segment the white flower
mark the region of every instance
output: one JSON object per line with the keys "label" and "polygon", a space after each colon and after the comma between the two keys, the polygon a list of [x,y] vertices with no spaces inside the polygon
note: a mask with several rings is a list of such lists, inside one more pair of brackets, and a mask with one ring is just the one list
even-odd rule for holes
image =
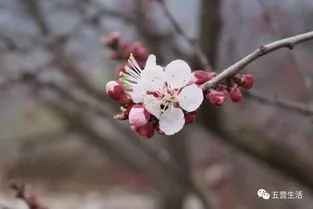
{"label": "white flower", "polygon": [[[156,90],[152,87],[156,85],[161,85],[165,82],[158,79],[159,74],[164,71],[162,70],[164,69],[156,64],[156,59],[155,55],[150,55],[147,60],[145,68],[141,69],[137,62],[131,53],[129,60],[128,58],[128,64],[124,68],[125,71],[120,73],[119,81],[121,81],[130,95],[131,95],[132,99],[135,103],[142,103],[144,96],[148,90]],[[156,78],[154,83],[152,78]],[[149,84],[152,80],[151,87]]]}
{"label": "white flower", "polygon": [[195,111],[201,104],[203,100],[203,95],[202,90],[196,84],[188,85],[192,75],[190,66],[184,60],[175,60],[168,64],[164,69],[160,66],[156,64],[156,58],[154,55],[150,55],[146,63],[144,70],[141,70],[134,58],[131,55],[128,64],[125,68],[126,72],[122,76],[121,80],[130,91],[130,95],[135,103],[143,103],[147,111],[159,119],[159,128],[167,135],[173,135],[182,129],[185,123],[184,114],[183,109],[187,112]]}

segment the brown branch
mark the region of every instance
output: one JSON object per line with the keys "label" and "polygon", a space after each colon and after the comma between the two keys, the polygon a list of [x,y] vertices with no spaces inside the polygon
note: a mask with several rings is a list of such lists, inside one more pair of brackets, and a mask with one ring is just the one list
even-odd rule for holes
{"label": "brown branch", "polygon": [[312,176],[313,172],[313,161],[300,153],[299,153],[286,144],[278,141],[270,137],[264,132],[252,127],[247,126],[238,128],[234,126],[229,130],[226,126],[222,126],[223,131],[216,135],[228,143],[232,144],[239,148],[246,153],[251,155],[255,157],[255,158],[264,162],[268,165],[273,168],[281,171],[288,176],[292,178],[306,187],[311,191],[313,191],[313,180]]}
{"label": "brown branch", "polygon": [[[286,32],[284,32],[283,28],[275,22],[274,18],[272,18],[271,13],[272,12],[269,7],[267,7],[263,0],[256,0],[262,9],[263,10],[263,14],[265,21],[269,24],[270,28],[270,32],[277,37],[281,37],[283,35],[281,34],[286,34]],[[309,72],[304,68],[299,66],[297,60],[297,59],[293,53],[289,53],[288,52],[287,59],[290,63],[294,65],[295,69],[296,67],[299,74],[300,74],[309,93],[311,95],[311,92],[313,92],[313,81],[311,76]],[[313,98],[312,96],[310,96],[311,97],[310,99],[312,100]],[[313,101],[311,101],[311,103],[313,102]]]}
{"label": "brown branch", "polygon": [[19,184],[15,182],[11,184],[11,188],[16,192],[16,198],[22,199],[27,205],[29,208],[30,209],[50,209],[46,206],[45,206],[39,201],[37,196],[33,194],[32,195],[28,195],[26,192],[26,185],[24,184]]}
{"label": "brown branch", "polygon": [[175,19],[175,18],[171,13],[165,2],[166,1],[159,1],[163,10],[165,15],[170,22],[173,26],[177,34],[178,34],[186,40],[192,47],[195,54],[198,58],[201,63],[202,66],[208,71],[212,71],[212,68],[210,63],[203,51],[201,49],[198,42],[197,41],[190,38],[184,31],[180,25]]}
{"label": "brown branch", "polygon": [[306,105],[293,101],[289,101],[285,99],[282,99],[278,97],[270,97],[263,94],[258,91],[251,89],[245,93],[247,96],[253,98],[253,99],[262,103],[268,104],[275,105],[282,108],[287,110],[291,110],[295,112],[297,112],[305,116],[312,115],[313,115],[313,106]]}
{"label": "brown branch", "polygon": [[28,9],[30,15],[37,25],[40,31],[41,35],[46,36],[48,36],[51,32],[47,22],[46,18],[43,13],[42,9],[38,0],[27,0],[24,2]]}
{"label": "brown branch", "polygon": [[260,47],[248,55],[229,67],[212,79],[206,83],[205,83],[203,88],[208,89],[215,86],[226,79],[237,74],[238,73],[244,68],[251,63],[261,57],[269,53],[279,49],[284,48],[293,49],[296,45],[306,41],[312,40],[313,38],[313,31],[309,32],[298,35],[273,42],[269,44],[260,46]]}

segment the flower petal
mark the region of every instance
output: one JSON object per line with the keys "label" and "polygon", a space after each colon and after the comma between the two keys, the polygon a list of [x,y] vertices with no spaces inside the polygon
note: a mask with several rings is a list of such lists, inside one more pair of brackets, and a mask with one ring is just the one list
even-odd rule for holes
{"label": "flower petal", "polygon": [[164,132],[167,135],[172,135],[176,133],[182,129],[185,123],[184,115],[183,111],[179,108],[169,108],[162,114],[161,115],[159,121],[159,126],[160,130]]}
{"label": "flower petal", "polygon": [[144,97],[146,93],[145,86],[143,82],[140,82],[136,84],[133,87],[132,92],[130,92],[130,95],[134,103],[142,103],[144,101]]}
{"label": "flower petal", "polygon": [[174,60],[166,66],[165,71],[165,77],[166,81],[170,86],[172,88],[181,88],[188,84],[189,81],[191,77],[191,69],[187,63],[185,61],[181,60]]}
{"label": "flower petal", "polygon": [[145,83],[145,87],[147,91],[156,91],[160,89],[164,84],[165,83],[165,79],[164,74],[165,74],[163,68],[160,66],[156,66],[153,70],[149,70],[143,73],[142,75],[142,79]]}
{"label": "flower petal", "polygon": [[161,102],[163,102],[159,99],[158,99],[152,95],[146,95],[144,98],[144,106],[148,112],[155,116],[155,117],[159,119],[160,118],[161,110]]}
{"label": "flower petal", "polygon": [[142,105],[134,105],[131,109],[129,113],[129,121],[130,125],[135,127],[136,128],[141,127],[147,124],[150,119],[150,115],[151,116],[145,109]]}
{"label": "flower petal", "polygon": [[146,62],[146,64],[144,70],[144,71],[148,70],[153,69],[157,66],[156,61],[156,56],[152,54],[150,55],[149,56]]}
{"label": "flower petal", "polygon": [[197,109],[201,104],[203,100],[203,94],[202,89],[200,89],[197,85],[193,84],[191,85],[186,87],[182,89],[181,93],[177,96],[177,98],[179,102],[180,107],[187,111],[187,112],[191,112]]}

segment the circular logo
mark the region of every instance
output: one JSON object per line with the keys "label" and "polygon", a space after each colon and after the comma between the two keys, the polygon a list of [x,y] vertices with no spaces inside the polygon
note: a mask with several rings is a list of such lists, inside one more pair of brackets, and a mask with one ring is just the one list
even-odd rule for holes
{"label": "circular logo", "polygon": [[258,197],[262,198],[266,200],[270,199],[270,194],[265,191],[267,190],[263,189],[259,189],[257,192]]}

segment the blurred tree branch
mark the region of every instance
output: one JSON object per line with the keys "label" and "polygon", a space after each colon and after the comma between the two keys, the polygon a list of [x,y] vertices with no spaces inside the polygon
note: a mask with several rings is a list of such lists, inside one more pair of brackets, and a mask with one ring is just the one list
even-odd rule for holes
{"label": "blurred tree branch", "polygon": [[28,14],[31,16],[34,21],[38,26],[39,29],[42,36],[48,36],[51,32],[50,28],[43,12],[39,0],[27,0],[23,1],[23,2],[25,6],[26,6],[28,10]]}
{"label": "blurred tree branch", "polygon": [[11,184],[11,188],[16,192],[16,198],[22,199],[27,205],[29,208],[30,209],[49,209],[49,208],[41,203],[36,195],[32,194],[32,195],[27,194],[26,189],[26,185],[24,184],[20,184],[15,182]]}
{"label": "blurred tree branch", "polygon": [[312,116],[313,114],[313,106],[311,105],[304,105],[304,104],[293,101],[287,101],[289,100],[279,98],[279,96],[274,97],[274,96],[271,97],[261,93],[262,92],[260,92],[256,90],[252,89],[246,92],[245,91],[245,95],[249,97],[253,97],[253,99],[262,103],[266,104],[275,105],[279,107],[284,109],[289,110],[296,112],[305,116]]}
{"label": "blurred tree branch", "polygon": [[160,4],[163,10],[165,15],[172,25],[178,35],[182,36],[193,48],[193,50],[195,54],[198,58],[204,68],[208,71],[212,71],[212,68],[210,63],[206,56],[201,49],[198,42],[189,37],[188,36],[184,31],[184,30],[177,21],[176,21],[174,16],[173,16],[165,2],[166,1],[160,1]]}

